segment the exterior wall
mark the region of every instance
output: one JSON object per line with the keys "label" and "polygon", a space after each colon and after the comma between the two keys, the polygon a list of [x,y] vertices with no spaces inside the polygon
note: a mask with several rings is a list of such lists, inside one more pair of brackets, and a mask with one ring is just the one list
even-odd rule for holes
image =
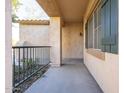
{"label": "exterior wall", "polygon": [[61,52],[62,54],[61,49],[62,47],[61,46],[62,40],[61,42],[62,38],[61,40],[62,36],[61,38],[62,33],[61,35],[62,30],[61,27],[62,29],[61,24],[61,18],[59,17],[51,17],[50,20],[50,45],[51,47],[52,45],[51,50],[50,59],[51,57],[52,66],[60,66],[61,64]]}
{"label": "exterior wall", "polygon": [[22,25],[21,23],[20,28],[20,42],[23,41],[21,42],[25,41],[29,43],[30,45],[45,46],[52,46],[51,49],[51,57],[50,55],[51,59],[50,57],[53,66],[60,66],[61,62],[62,49],[61,45],[62,47],[62,41],[61,37],[62,35],[61,31],[62,33],[61,28],[62,28],[61,25],[61,18],[59,17],[51,17],[50,20],[50,25]]}
{"label": "exterior wall", "polygon": [[[119,55],[114,54],[110,53],[105,53],[105,60],[102,60],[88,53],[87,54],[87,49],[85,49],[85,44],[84,46],[84,63],[87,67],[90,72],[97,82],[103,91],[105,93],[118,93],[119,91]],[[87,11],[87,12],[84,18],[84,23],[83,27],[84,31],[84,45],[85,43],[85,25],[87,21],[88,16],[89,16],[92,11],[93,8],[94,10],[93,6],[96,4],[94,4],[95,0],[90,0],[93,2],[90,2],[88,7],[86,11]]]}
{"label": "exterior wall", "polygon": [[12,46],[15,46],[16,44],[19,40],[19,24],[17,23],[12,23]]}
{"label": "exterior wall", "polygon": [[105,53],[105,60],[101,60],[95,57],[90,54],[89,55],[86,51],[85,53],[85,60],[84,62],[87,67],[97,82],[102,89],[104,93],[118,93],[119,89],[118,91],[119,76],[118,78],[119,74],[119,59],[118,55],[113,54],[109,53]]}
{"label": "exterior wall", "polygon": [[[5,33],[5,55],[3,53],[2,51],[3,51],[4,49],[1,44],[2,50],[1,52],[3,56],[4,55],[5,57],[5,61],[0,61],[5,63],[5,93],[12,93],[12,61],[11,63],[12,59],[12,56],[11,58],[12,52],[12,27],[11,23],[12,25],[11,18],[11,0],[6,0],[5,5],[6,6],[5,11],[5,31],[3,30],[4,31],[2,34],[3,35],[4,32]],[[1,56],[1,58],[4,58],[4,57]],[[3,38],[0,40],[4,40]]]}
{"label": "exterior wall", "polygon": [[83,57],[83,36],[84,35],[80,36],[80,32],[83,33],[83,30],[82,23],[66,23],[64,27],[62,29],[62,55],[63,59],[71,59],[69,58],[74,59],[82,59]]}
{"label": "exterior wall", "polygon": [[20,36],[20,40],[22,41],[26,41],[32,44],[33,45],[45,46],[49,46],[50,45],[49,38],[49,33],[50,29],[49,31],[49,25],[20,25],[20,32],[19,30]]}

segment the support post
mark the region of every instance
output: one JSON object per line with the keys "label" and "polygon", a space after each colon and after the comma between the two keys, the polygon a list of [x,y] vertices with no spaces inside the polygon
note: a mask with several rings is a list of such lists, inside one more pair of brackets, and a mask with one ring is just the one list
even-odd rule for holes
{"label": "support post", "polygon": [[61,18],[59,17],[51,17],[50,20],[50,44],[52,47],[51,48],[51,52],[50,59],[52,63],[51,62],[52,66],[56,66],[57,67],[61,65],[62,55],[62,46],[61,48],[62,44],[62,33]]}

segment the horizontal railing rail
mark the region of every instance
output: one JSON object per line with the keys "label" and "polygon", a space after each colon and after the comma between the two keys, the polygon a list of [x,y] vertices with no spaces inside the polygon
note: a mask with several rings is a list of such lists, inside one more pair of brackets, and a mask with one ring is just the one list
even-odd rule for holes
{"label": "horizontal railing rail", "polygon": [[16,88],[17,87],[28,79],[36,74],[39,70],[43,70],[49,65],[50,61],[50,46],[13,46],[12,49],[12,55],[13,59],[12,57],[13,67],[13,88]]}
{"label": "horizontal railing rail", "polygon": [[12,46],[12,48],[50,48],[52,46]]}

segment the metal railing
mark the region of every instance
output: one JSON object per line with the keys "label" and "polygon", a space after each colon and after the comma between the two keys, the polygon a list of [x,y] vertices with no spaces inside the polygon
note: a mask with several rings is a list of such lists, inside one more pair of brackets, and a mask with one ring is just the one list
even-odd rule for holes
{"label": "metal railing", "polygon": [[16,88],[17,87],[25,81],[34,75],[40,70],[43,70],[44,69],[49,65],[50,61],[50,46],[13,46],[12,49],[13,69],[13,88]]}

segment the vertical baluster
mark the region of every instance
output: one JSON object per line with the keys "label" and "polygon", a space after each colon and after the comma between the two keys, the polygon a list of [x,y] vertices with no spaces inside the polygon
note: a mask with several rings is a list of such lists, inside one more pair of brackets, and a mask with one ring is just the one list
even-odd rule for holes
{"label": "vertical baluster", "polygon": [[48,50],[46,46],[45,51],[45,64],[47,64],[48,60]]}
{"label": "vertical baluster", "polygon": [[25,79],[25,48],[23,48],[23,79]]}
{"label": "vertical baluster", "polygon": [[42,66],[43,61],[43,57],[42,48],[41,49],[41,57],[40,66]]}
{"label": "vertical baluster", "polygon": [[37,69],[36,60],[37,62],[36,57],[36,47],[34,51],[35,51],[35,69]]}
{"label": "vertical baluster", "polygon": [[42,65],[42,48],[40,48],[40,60],[39,65]]}
{"label": "vertical baluster", "polygon": [[46,59],[47,57],[47,64],[49,60],[49,50],[50,49],[46,48],[46,54],[47,52],[46,56],[47,55]]}
{"label": "vertical baluster", "polygon": [[46,48],[44,46],[44,66],[46,62]]}
{"label": "vertical baluster", "polygon": [[49,61],[49,48],[47,48],[47,64]]}
{"label": "vertical baluster", "polygon": [[49,58],[48,62],[49,61],[50,63],[50,48],[48,48]]}
{"label": "vertical baluster", "polygon": [[37,47],[35,51],[36,59],[36,69],[38,69],[38,60],[39,62],[38,55],[40,55],[36,52],[38,52],[40,48],[38,49]]}
{"label": "vertical baluster", "polygon": [[27,49],[27,58],[26,56],[27,62],[27,68],[26,72],[27,70],[26,74],[27,72],[27,78],[28,76],[28,71],[29,69],[28,70],[29,66],[28,54],[28,47]]}
{"label": "vertical baluster", "polygon": [[45,48],[45,57],[44,55],[45,59],[45,64],[47,64],[47,60],[48,56],[47,58],[48,54],[47,48]]}
{"label": "vertical baluster", "polygon": [[43,51],[43,66],[44,64],[44,47],[42,53]]}
{"label": "vertical baluster", "polygon": [[13,87],[15,87],[15,48],[13,48]]}
{"label": "vertical baluster", "polygon": [[17,50],[19,50],[18,53],[18,57],[19,61],[18,59],[19,65],[19,70],[18,68],[19,74],[18,72],[19,78],[19,83],[21,79],[21,77],[20,73],[21,75],[20,71],[21,73],[20,69],[21,71],[20,62],[20,48]]}
{"label": "vertical baluster", "polygon": [[31,74],[33,71],[32,67],[33,69],[33,55],[32,57],[33,53],[32,48],[31,49]]}
{"label": "vertical baluster", "polygon": [[42,67],[43,59],[43,51],[42,53],[43,48],[41,48],[41,59],[40,57],[41,61],[40,64]]}
{"label": "vertical baluster", "polygon": [[49,62],[51,62],[51,59],[50,61],[51,58],[50,59],[51,56],[51,48],[49,48]]}
{"label": "vertical baluster", "polygon": [[41,48],[41,61],[40,65],[42,66],[43,62],[43,48]]}
{"label": "vertical baluster", "polygon": [[40,56],[39,52],[40,50],[40,48],[37,48],[36,53],[37,63],[36,61],[37,67],[38,70],[38,66],[40,59],[38,56]]}
{"label": "vertical baluster", "polygon": [[47,64],[49,61],[49,48],[47,48]]}
{"label": "vertical baluster", "polygon": [[31,54],[32,56],[31,48],[30,49],[30,75],[32,72],[32,61]]}
{"label": "vertical baluster", "polygon": [[34,71],[34,47],[33,50],[33,64],[32,62],[33,66],[33,73]]}

